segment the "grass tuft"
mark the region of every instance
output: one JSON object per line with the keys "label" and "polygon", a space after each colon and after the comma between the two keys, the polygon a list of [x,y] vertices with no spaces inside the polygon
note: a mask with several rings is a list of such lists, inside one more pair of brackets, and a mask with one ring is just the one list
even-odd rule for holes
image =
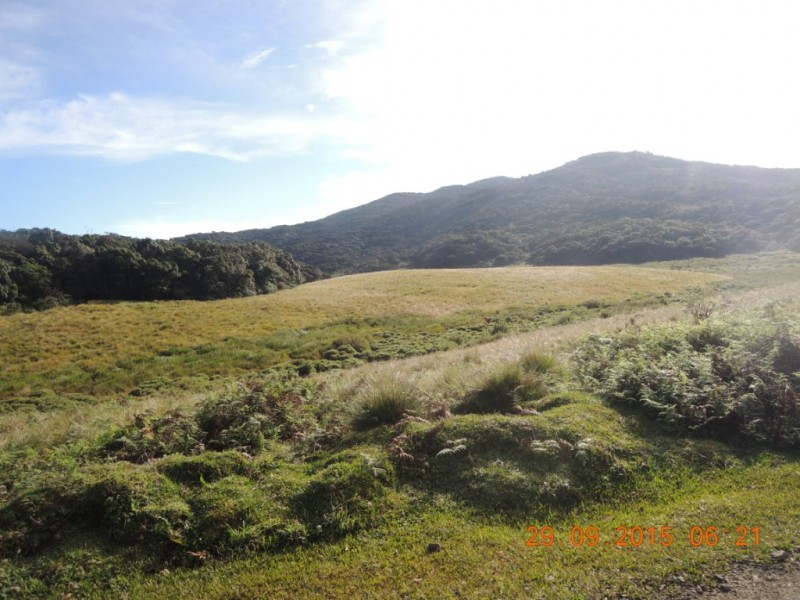
{"label": "grass tuft", "polygon": [[360,391],[351,416],[351,424],[355,430],[365,430],[384,425],[393,425],[406,416],[416,414],[422,410],[423,406],[418,390],[412,385],[401,378],[389,375],[374,380],[366,384]]}
{"label": "grass tuft", "polygon": [[461,414],[476,413],[480,414],[493,413],[511,413],[519,410],[521,403],[537,400],[547,394],[547,385],[543,376],[538,371],[526,371],[524,367],[519,364],[506,364],[493,371],[455,407],[454,412]]}

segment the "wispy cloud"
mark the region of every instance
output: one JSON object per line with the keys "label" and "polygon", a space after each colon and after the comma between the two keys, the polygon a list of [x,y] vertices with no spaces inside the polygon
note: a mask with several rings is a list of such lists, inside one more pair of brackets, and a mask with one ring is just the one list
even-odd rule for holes
{"label": "wispy cloud", "polygon": [[56,154],[96,156],[119,161],[139,161],[176,153],[193,153],[241,161],[261,156],[282,155],[300,152],[312,141],[336,134],[341,128],[330,122],[314,118],[304,111],[298,115],[266,115],[229,106],[190,100],[134,97],[119,93],[104,96],[83,95],[74,100],[61,104],[52,101],[42,102],[32,108],[10,111],[0,117],[0,151],[42,151]]}
{"label": "wispy cloud", "polygon": [[0,101],[7,100],[30,97],[39,93],[43,85],[41,72],[36,67],[4,59],[0,59]]}
{"label": "wispy cloud", "polygon": [[275,50],[274,48],[268,48],[251,53],[241,61],[240,68],[247,70],[251,70],[256,68],[269,58],[269,56],[273,54]]}
{"label": "wispy cloud", "polygon": [[0,5],[0,102],[11,100],[25,99],[39,95],[44,86],[44,74],[40,66],[42,52],[34,45],[29,42],[27,37],[39,29],[49,19],[46,10],[11,2]]}

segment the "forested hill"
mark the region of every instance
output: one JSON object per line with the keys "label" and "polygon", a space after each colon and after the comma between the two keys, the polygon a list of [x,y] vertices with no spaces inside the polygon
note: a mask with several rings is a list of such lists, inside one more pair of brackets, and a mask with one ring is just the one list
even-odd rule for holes
{"label": "forested hill", "polygon": [[199,234],[185,239],[207,239],[226,242],[266,241],[290,252],[293,256],[330,274],[407,267],[450,267],[495,266],[513,263],[546,264],[593,264],[675,259],[781,248],[800,250],[800,169],[767,169],[692,162],[635,152],[631,153],[606,153],[587,156],[550,171],[517,179],[497,177],[463,186],[449,186],[426,194],[398,193],[314,222],[234,233]]}
{"label": "forested hill", "polygon": [[217,299],[265,293],[292,286],[317,278],[321,275],[317,269],[297,262],[286,252],[261,242],[235,245],[208,241],[194,241],[186,244],[170,241],[131,238],[115,235],[67,235],[51,229],[32,229],[13,232],[0,230],[0,314],[16,308],[49,308],[56,305],[95,300]]}

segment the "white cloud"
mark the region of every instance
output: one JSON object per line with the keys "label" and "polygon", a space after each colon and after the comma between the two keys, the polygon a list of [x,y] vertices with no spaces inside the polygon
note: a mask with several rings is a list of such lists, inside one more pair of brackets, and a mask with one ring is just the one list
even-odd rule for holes
{"label": "white cloud", "polygon": [[25,99],[38,95],[44,87],[44,77],[40,64],[42,60],[42,51],[27,41],[27,36],[39,29],[49,19],[46,10],[6,1],[0,8],[0,102]]}
{"label": "white cloud", "polygon": [[[325,14],[303,16],[308,27],[280,34],[262,28],[273,8],[246,14],[255,31],[242,27],[242,37],[209,44],[207,34],[233,31],[213,22],[207,29],[178,10],[185,3],[161,0],[98,3],[81,0],[72,22],[83,38],[94,38],[86,53],[113,36],[88,34],[117,30],[101,26],[135,18],[146,19],[152,47],[135,46],[143,65],[153,56],[164,56],[164,75],[175,74],[172,87],[203,98],[239,98],[226,105],[147,93],[74,95],[65,100],[29,101],[25,107],[0,112],[0,153],[23,152],[96,156],[119,161],[145,160],[176,153],[196,153],[239,161],[327,149],[325,172],[340,163],[342,171],[318,185],[328,210],[316,206],[282,220],[301,220],[365,202],[395,191],[424,191],[492,176],[535,173],[591,152],[640,149],[685,158],[779,166],[798,166],[800,84],[792,75],[800,41],[795,31],[800,5],[768,1],[641,0],[533,2],[514,0],[332,0],[321,3]],[[0,13],[0,100],[39,96],[48,83],[54,94],[66,76],[43,82],[43,68],[72,67],[86,83],[94,62],[81,71],[81,51],[60,61],[57,53],[21,55],[2,37],[5,32],[31,31],[45,18],[43,13],[5,10],[20,5],[5,2]],[[274,49],[253,45],[265,40],[280,40],[280,54],[292,67],[257,70],[264,62],[275,63]],[[198,224],[197,230],[238,228],[254,224]],[[146,88],[158,79],[134,70]],[[308,165],[308,180],[315,178],[317,163]],[[126,56],[125,45],[106,62]],[[222,13],[191,9],[202,17]],[[66,3],[51,3],[63,13]],[[88,84],[102,90],[102,80]],[[43,51],[60,48],[42,43]],[[161,221],[163,230],[177,225]]]}
{"label": "white cloud", "polygon": [[340,52],[344,48],[345,44],[343,41],[337,40],[323,40],[313,45],[312,47],[321,49],[326,51],[329,55],[333,56]]}
{"label": "white cloud", "polygon": [[36,29],[44,23],[47,19],[47,13],[44,8],[21,4],[13,2],[7,2],[0,6],[0,31],[10,32],[19,31],[28,31]]}
{"label": "white cloud", "polygon": [[63,105],[52,101],[40,103],[33,108],[9,111],[0,115],[0,151],[42,151],[60,154],[94,156],[121,161],[137,161],[177,153],[194,153],[241,161],[261,156],[286,155],[302,151],[311,140],[333,135],[341,129],[333,123],[308,116],[265,116],[258,113],[222,105],[186,100],[131,97],[120,92],[104,96],[83,95]]}
{"label": "white cloud", "polygon": [[266,48],[266,49],[252,53],[243,59],[240,64],[240,68],[247,70],[251,70],[256,68],[259,66],[273,54],[275,50],[274,48]]}

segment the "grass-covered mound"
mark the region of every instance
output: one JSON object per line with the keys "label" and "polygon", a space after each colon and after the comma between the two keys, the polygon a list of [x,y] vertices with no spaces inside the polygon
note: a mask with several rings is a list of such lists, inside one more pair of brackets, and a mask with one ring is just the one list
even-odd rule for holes
{"label": "grass-covered mound", "polygon": [[395,477],[390,462],[379,450],[338,452],[323,461],[319,452],[299,461],[309,447],[319,448],[326,435],[321,422],[303,405],[314,396],[311,384],[295,378],[282,381],[253,382],[201,404],[193,414],[170,413],[160,416],[138,416],[133,423],[88,442],[68,445],[38,456],[10,455],[7,460],[0,516],[0,552],[6,556],[37,553],[61,541],[66,533],[93,532],[105,539],[132,544],[163,561],[184,563],[198,556],[220,556],[247,549],[275,550],[320,539],[332,539],[373,524],[393,501]]}

